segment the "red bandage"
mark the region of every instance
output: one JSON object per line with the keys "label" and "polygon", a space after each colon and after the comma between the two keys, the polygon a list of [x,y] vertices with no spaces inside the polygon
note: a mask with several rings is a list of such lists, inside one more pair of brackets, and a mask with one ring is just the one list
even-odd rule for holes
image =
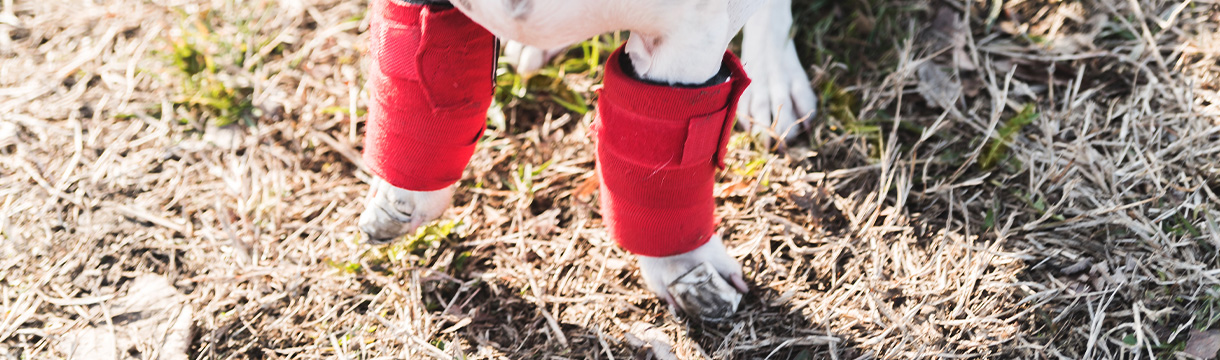
{"label": "red bandage", "polygon": [[620,46],[606,62],[606,74],[598,105],[599,116],[597,153],[601,179],[601,209],[603,218],[613,237],[625,250],[638,255],[657,257],[676,255],[691,251],[706,243],[714,232],[714,175],[717,167],[723,168],[724,153],[732,128],[737,100],[749,83],[739,60],[727,51],[722,62],[731,72],[729,82],[705,87],[687,88],[649,84],[625,74],[618,61],[623,51]]}
{"label": "red bandage", "polygon": [[396,187],[416,191],[439,190],[458,181],[485,128],[486,112],[490,105],[493,91],[492,76],[496,57],[494,36],[454,8],[439,10],[427,6],[403,4],[392,0],[373,0],[371,4],[369,85],[371,97],[365,135],[364,160],[372,172]]}

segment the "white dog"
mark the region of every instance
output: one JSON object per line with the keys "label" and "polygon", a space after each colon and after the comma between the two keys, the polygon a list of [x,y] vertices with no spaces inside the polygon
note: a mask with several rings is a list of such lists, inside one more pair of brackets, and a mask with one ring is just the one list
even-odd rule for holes
{"label": "white dog", "polygon": [[[741,61],[753,82],[741,96],[737,110],[743,127],[764,137],[792,140],[800,131],[803,123],[814,111],[816,99],[789,35],[792,25],[791,0],[452,0],[452,5],[498,38],[514,41],[506,47],[505,56],[516,62],[519,71],[527,72],[538,69],[555,52],[540,49],[560,49],[598,34],[626,29],[632,33],[624,48],[637,76],[649,81],[667,84],[705,84],[722,70],[722,57],[735,34],[744,27]],[[359,226],[372,239],[393,239],[439,217],[450,205],[454,190],[453,186],[433,191],[412,191],[399,188],[379,179],[371,188]],[[638,256],[641,273],[649,289],[673,305],[675,301],[665,286],[697,265],[708,262],[740,292],[747,291],[740,266],[727,252],[719,236],[714,237],[691,252],[662,257]],[[437,3],[445,0],[395,0],[416,3]]]}

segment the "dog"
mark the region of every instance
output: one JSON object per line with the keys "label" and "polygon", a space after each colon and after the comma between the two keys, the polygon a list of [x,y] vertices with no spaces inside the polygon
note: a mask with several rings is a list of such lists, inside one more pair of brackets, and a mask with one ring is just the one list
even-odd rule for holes
{"label": "dog", "polygon": [[[496,39],[510,40],[505,56],[522,71],[536,70],[555,50],[608,31],[630,30],[630,39],[607,59],[605,80],[598,102],[597,140],[602,216],[611,235],[620,246],[637,257],[644,285],[673,308],[682,304],[667,286],[699,265],[708,264],[731,285],[706,295],[727,299],[749,291],[739,263],[729,255],[715,227],[711,189],[717,167],[722,168],[727,139],[737,114],[740,126],[764,138],[791,141],[815,111],[816,98],[788,34],[793,23],[790,0],[451,0],[373,0],[370,6],[370,108],[363,156],[375,176],[358,225],[373,243],[389,241],[441,216],[450,205],[455,186],[483,131],[492,90],[490,69],[496,65]],[[740,60],[727,50],[732,38],[744,28]]]}

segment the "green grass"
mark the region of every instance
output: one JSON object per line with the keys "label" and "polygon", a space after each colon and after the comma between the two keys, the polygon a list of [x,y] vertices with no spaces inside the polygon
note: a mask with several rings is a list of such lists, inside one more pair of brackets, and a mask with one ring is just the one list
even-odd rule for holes
{"label": "green grass", "polygon": [[1017,134],[1026,126],[1032,124],[1039,116],[1033,104],[1026,104],[1020,112],[1005,122],[997,132],[995,138],[989,140],[987,145],[980,157],[978,163],[981,170],[988,171],[992,169],[1003,160],[1008,153],[1009,149],[1009,145]]}
{"label": "green grass", "polygon": [[[820,118],[813,121],[824,121],[827,129],[835,133],[852,135],[872,145],[868,157],[874,160],[880,159],[885,139],[883,131],[893,120],[878,113],[862,114],[860,94],[851,89],[867,84],[878,84],[881,78],[894,71],[899,63],[899,49],[913,34],[915,20],[926,17],[927,10],[911,2],[888,0],[859,0],[843,1],[821,0],[795,0],[793,10],[794,21],[793,38],[802,64],[808,69],[815,67],[822,70],[823,74],[809,74],[817,81],[814,85],[819,95]],[[904,120],[900,127],[904,132],[911,130],[922,131],[919,125]],[[822,145],[815,142],[810,145],[816,147]]]}
{"label": "green grass", "polygon": [[[600,82],[603,62],[624,38],[620,32],[601,35],[573,45],[547,63],[537,73],[527,77],[520,74],[512,66],[502,59],[497,68],[495,82],[495,105],[503,109],[512,108],[539,111],[548,103],[560,106],[567,111],[577,115],[583,115],[589,112],[592,104],[592,93],[573,89],[568,78],[584,78]],[[503,124],[490,123],[494,128]]]}
{"label": "green grass", "polygon": [[[393,242],[389,245],[369,248],[362,253],[358,261],[339,262],[335,261],[326,261],[330,266],[345,274],[358,274],[368,270],[379,272],[388,276],[396,266],[387,266],[391,264],[404,264],[408,267],[425,266],[430,262],[436,260],[443,244],[457,236],[456,229],[462,225],[461,221],[452,219],[434,221],[418,228],[415,232]],[[462,252],[450,262],[449,270],[460,272],[465,268],[471,255],[469,252]],[[365,268],[363,264],[368,264],[371,269]]]}
{"label": "green grass", "polygon": [[896,51],[904,41],[913,35],[910,31],[915,20],[925,17],[926,10],[916,3],[891,0],[854,0],[846,1],[824,0],[795,0],[793,8],[794,24],[794,40],[803,64],[807,66],[834,63],[841,65],[844,72],[832,74],[847,80],[889,72],[897,65],[899,55]]}
{"label": "green grass", "polygon": [[[172,31],[164,38],[169,50],[162,53],[175,71],[171,74],[177,82],[172,99],[175,105],[183,108],[197,117],[201,124],[220,126],[241,123],[251,127],[255,124],[254,109],[251,98],[253,88],[250,81],[243,81],[242,76],[249,76],[254,69],[243,69],[251,50],[269,44],[269,40],[259,40],[247,26],[249,19],[219,19],[215,12],[203,12],[199,14],[188,14],[178,11],[177,35]],[[217,33],[212,24],[219,22],[237,22],[241,37]],[[248,40],[262,43],[247,43],[242,40]],[[262,62],[256,61],[254,66]],[[183,123],[191,122],[183,119]]]}

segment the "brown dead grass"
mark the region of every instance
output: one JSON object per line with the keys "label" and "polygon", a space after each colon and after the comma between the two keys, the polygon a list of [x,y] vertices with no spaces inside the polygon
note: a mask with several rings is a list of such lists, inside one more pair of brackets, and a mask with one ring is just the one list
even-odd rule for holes
{"label": "brown dead grass", "polygon": [[[722,325],[684,323],[673,318],[640,286],[635,264],[605,236],[589,184],[594,165],[586,127],[592,120],[546,104],[543,112],[507,110],[513,126],[491,132],[476,154],[449,217],[458,223],[453,234],[416,250],[361,245],[355,223],[368,176],[359,164],[359,118],[350,116],[364,106],[359,66],[363,3],[307,0],[279,2],[116,1],[108,5],[59,1],[23,1],[7,4],[0,16],[0,247],[0,357],[55,358],[53,346],[67,330],[109,322],[103,295],[118,293],[139,273],[166,274],[197,310],[194,358],[649,358],[641,323],[661,330],[680,358],[754,359],[873,358],[1170,358],[1188,341],[1189,330],[1220,327],[1220,206],[1220,112],[1216,3],[1155,1],[1011,2],[990,22],[987,3],[914,3],[923,19],[908,19],[918,41],[896,43],[894,68],[844,80],[833,63],[813,66],[818,85],[837,78],[851,102],[817,119],[809,146],[770,156],[738,137],[717,191],[727,241],[756,287],[733,322]],[[214,114],[181,104],[181,80],[167,59],[174,40],[199,32],[216,36],[207,51],[224,54],[223,44],[248,44],[241,59],[220,64],[214,81],[249,93],[251,126],[209,127]],[[1035,104],[1039,117],[1007,140],[1009,149],[993,169],[978,164],[1024,104]],[[879,126],[876,133],[851,130],[852,118]]]}

